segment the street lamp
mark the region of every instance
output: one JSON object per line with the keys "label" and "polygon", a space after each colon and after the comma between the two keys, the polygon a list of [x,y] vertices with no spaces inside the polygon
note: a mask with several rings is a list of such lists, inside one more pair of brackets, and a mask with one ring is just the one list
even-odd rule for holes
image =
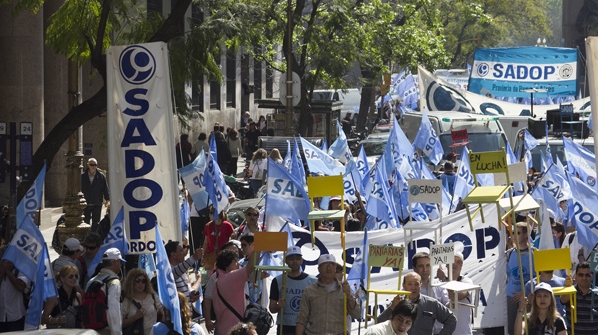
{"label": "street lamp", "polygon": [[546,40],[546,38],[540,39],[542,38],[538,38],[535,46],[538,47],[547,47]]}

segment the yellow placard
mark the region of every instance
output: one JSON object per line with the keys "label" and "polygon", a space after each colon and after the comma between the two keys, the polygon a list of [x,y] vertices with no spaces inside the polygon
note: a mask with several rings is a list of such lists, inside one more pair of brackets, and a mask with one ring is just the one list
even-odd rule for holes
{"label": "yellow placard", "polygon": [[369,251],[368,266],[389,267],[402,269],[403,265],[405,248],[403,246],[395,247],[397,246],[375,245],[369,245]]}
{"label": "yellow placard", "polygon": [[508,167],[506,159],[506,155],[504,151],[497,151],[493,152],[470,152],[469,157],[470,169],[473,174],[491,173],[502,172],[507,172]]}

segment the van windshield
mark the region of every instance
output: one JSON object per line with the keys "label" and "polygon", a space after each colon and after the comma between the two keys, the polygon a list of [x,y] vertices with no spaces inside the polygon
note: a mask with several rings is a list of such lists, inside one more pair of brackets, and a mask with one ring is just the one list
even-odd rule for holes
{"label": "van windshield", "polygon": [[[495,151],[502,150],[506,143],[505,138],[502,133],[468,133],[469,143],[468,147],[470,152],[474,152]],[[445,153],[450,153],[450,145],[452,145],[452,139],[450,133],[448,134],[441,134],[439,137]],[[457,154],[460,155],[462,150],[459,148]]]}

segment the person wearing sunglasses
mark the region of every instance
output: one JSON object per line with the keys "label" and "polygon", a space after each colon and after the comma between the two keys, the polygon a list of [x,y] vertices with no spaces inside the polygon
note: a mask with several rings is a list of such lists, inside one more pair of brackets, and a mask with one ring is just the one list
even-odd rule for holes
{"label": "person wearing sunglasses", "polygon": [[110,196],[106,178],[104,174],[97,169],[97,160],[94,158],[89,158],[86,171],[81,176],[81,192],[83,192],[87,205],[83,212],[84,216],[84,222],[92,225],[92,229],[99,224],[101,215],[102,203],[106,201],[105,206],[108,207],[110,202]]}
{"label": "person wearing sunglasses", "polygon": [[255,207],[250,207],[245,210],[245,222],[235,229],[234,233],[231,237],[231,239],[236,239],[240,240],[241,237],[250,233],[254,233],[264,231],[266,231],[266,226],[262,224],[258,224],[259,210]]}
{"label": "person wearing sunglasses", "polygon": [[130,325],[138,319],[143,318],[143,322],[144,334],[150,334],[152,328],[155,323],[163,320],[163,308],[158,295],[153,289],[148,276],[143,269],[136,268],[129,271],[124,282],[124,294],[125,298],[122,303],[121,308],[122,316],[123,320],[122,325],[123,329]]}
{"label": "person wearing sunglasses", "polygon": [[75,263],[79,271],[80,276],[79,281],[79,287],[85,287],[90,278],[87,272],[87,268],[97,253],[99,248],[102,244],[102,239],[99,234],[94,232],[90,232],[85,238],[83,243],[84,251],[75,261]]}
{"label": "person wearing sunglasses", "polygon": [[[61,270],[64,266],[68,265],[72,266],[77,267],[75,261],[82,253],[84,249],[79,240],[71,237],[67,239],[64,243],[62,250],[61,255],[51,263],[53,271],[56,276]],[[75,288],[82,296],[85,292],[80,285],[79,287],[79,281],[77,281]]]}
{"label": "person wearing sunglasses", "polygon": [[[583,261],[576,266],[575,277],[575,287],[577,291],[576,296],[576,305],[577,321],[574,325],[574,330],[576,335],[596,334],[596,330],[598,327],[598,319],[595,314],[592,318],[592,314],[598,305],[598,295],[592,293],[594,276],[588,261]],[[561,302],[565,307],[566,311],[567,328],[571,330],[571,323],[572,316],[570,308],[570,295],[563,295],[559,297]],[[571,280],[567,277],[565,286],[571,286]]]}
{"label": "person wearing sunglasses", "polygon": [[42,316],[42,323],[46,324],[47,328],[81,328],[79,312],[82,300],[82,296],[76,291],[75,287],[78,283],[79,275],[78,269],[74,266],[70,265],[65,265],[60,270],[57,277],[59,283],[58,292],[58,297],[49,298],[45,301]]}

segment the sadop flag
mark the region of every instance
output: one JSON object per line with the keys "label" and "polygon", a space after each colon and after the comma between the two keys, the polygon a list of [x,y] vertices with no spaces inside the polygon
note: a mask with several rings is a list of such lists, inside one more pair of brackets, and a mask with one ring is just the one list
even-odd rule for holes
{"label": "sadop flag", "polygon": [[46,163],[44,160],[44,164],[40,172],[36,178],[34,182],[17,207],[16,214],[17,229],[19,229],[23,219],[26,215],[31,217],[34,221],[37,209],[41,207],[41,201],[46,172]]}
{"label": "sadop flag", "polygon": [[438,136],[434,130],[429,119],[425,109],[422,114],[421,122],[420,127],[416,136],[414,140],[413,144],[423,152],[430,160],[430,161],[436,165],[441,161],[444,151],[444,150]]}
{"label": "sadop flag", "polygon": [[267,216],[279,216],[284,218],[288,218],[296,222],[300,220],[306,221],[310,208],[309,198],[301,183],[297,179],[293,177],[280,165],[268,158],[268,172],[266,198],[267,204]]}
{"label": "sadop flag", "polygon": [[123,227],[124,219],[124,207],[121,208],[112,224],[110,229],[101,246],[93,259],[88,266],[87,270],[87,274],[92,277],[98,264],[102,261],[104,252],[110,248],[116,248],[120,251],[123,256],[128,254],[128,249],[126,237],[124,233]]}
{"label": "sadop flag", "polygon": [[338,175],[344,172],[345,168],[339,161],[333,158],[325,152],[321,150],[312,144],[308,141],[302,138],[300,138],[302,144],[303,152],[305,156],[309,169],[311,173],[321,173],[325,175]]}
{"label": "sadop flag", "polygon": [[[214,208],[214,213],[219,213],[227,208],[229,203],[228,196],[228,188],[218,165],[215,140],[210,140],[210,153],[207,160],[207,170],[204,176],[203,184],[206,188],[210,199]],[[212,136],[213,139],[216,136]]]}
{"label": "sadop flag", "polygon": [[340,121],[336,120],[337,123],[338,135],[337,139],[334,141],[328,150],[328,154],[332,157],[338,159],[341,163],[345,163],[353,158],[351,153],[349,147],[346,136],[341,126]]}
{"label": "sadop flag", "polygon": [[182,228],[183,235],[187,235],[188,225],[189,221],[191,212],[190,211],[190,207],[188,202],[186,198],[184,196],[183,200],[183,204],[182,204],[180,209],[180,213]]}
{"label": "sadop flag", "polygon": [[13,263],[16,268],[32,281],[34,282],[40,260],[46,243],[40,231],[30,216],[26,215],[5,252],[3,258]]}
{"label": "sadop flag", "polygon": [[209,202],[209,198],[207,190],[203,183],[205,172],[207,166],[206,157],[204,150],[202,150],[192,163],[179,169],[180,174],[184,181],[188,191],[192,198],[194,207],[198,210],[200,210],[208,206]]}
{"label": "sadop flag", "polygon": [[296,178],[304,186],[306,182],[306,176],[302,158],[301,157],[301,152],[295,137],[294,139],[294,143],[292,159],[291,164],[291,170],[289,170],[290,174]]}
{"label": "sadop flag", "polygon": [[391,172],[397,169],[405,155],[410,160],[413,156],[414,151],[412,145],[398,124],[396,118],[392,115],[393,126],[390,132],[388,142],[387,142],[383,156],[385,160],[385,169],[386,175],[391,176]]}
{"label": "sadop flag", "polygon": [[328,138],[324,137],[322,143],[320,147],[321,150],[326,152],[327,151],[328,151],[327,139]]}
{"label": "sadop flag", "polygon": [[153,256],[153,254],[140,254],[139,256],[138,263],[138,267],[144,270],[150,279],[154,277],[154,272],[156,271],[156,267],[155,262]]}
{"label": "sadop flag", "polygon": [[[286,221],[279,232],[287,232],[287,237],[288,239],[287,244],[287,248],[290,248],[295,246],[294,240],[293,238],[292,231],[290,227],[291,222],[290,220],[286,220]],[[292,223],[296,225],[298,225],[294,223],[294,222]]]}
{"label": "sadop flag", "polygon": [[158,292],[163,306],[170,311],[171,319],[173,323],[173,330],[183,335],[180,313],[180,305],[177,290],[172,271],[159,229],[159,224],[156,222],[156,254],[157,270],[160,275],[157,276]]}
{"label": "sadop flag", "polygon": [[39,263],[38,261],[35,280],[32,280],[33,284],[33,289],[30,296],[30,300],[25,321],[25,330],[39,329],[44,303],[46,299],[59,296],[48,252],[47,246],[44,243]]}
{"label": "sadop flag", "polygon": [[356,292],[358,288],[363,287],[363,288],[367,287],[368,261],[368,253],[369,243],[368,241],[367,228],[364,232],[364,237],[361,246],[358,248],[354,248],[353,258],[354,260],[352,264],[351,268],[347,276],[346,280],[349,284],[353,292]]}
{"label": "sadop flag", "polygon": [[466,198],[467,196],[475,186],[473,174],[471,172],[470,168],[468,155],[469,151],[466,146],[463,146],[461,156],[462,158],[461,163],[458,168],[457,175],[455,180],[454,189],[454,193],[453,198],[451,204],[450,213],[454,212],[460,200]]}
{"label": "sadop flag", "polygon": [[576,196],[570,200],[570,206],[568,211],[570,220],[577,228],[579,242],[588,250],[592,250],[598,243],[598,205],[598,194],[596,190],[584,184],[584,182],[568,173],[567,176],[572,191]]}
{"label": "sadop flag", "polygon": [[531,151],[536,147],[539,145],[538,141],[531,135],[527,129],[524,129],[524,141],[525,155],[524,155],[527,166],[528,169],[532,167],[533,166],[532,157]]}
{"label": "sadop flag", "polygon": [[591,187],[597,189],[596,176],[596,159],[594,154],[587,149],[568,138],[563,135],[563,144],[566,154],[567,170],[573,174],[578,174],[580,179],[587,183]]}
{"label": "sadop flag", "polygon": [[374,173],[374,177],[372,180],[372,185],[370,195],[366,207],[366,212],[377,219],[378,221],[375,227],[367,227],[371,230],[390,228],[397,228],[396,216],[393,211],[394,207],[388,205],[387,201],[392,199],[388,193],[388,183],[382,174],[381,167],[377,165]]}

